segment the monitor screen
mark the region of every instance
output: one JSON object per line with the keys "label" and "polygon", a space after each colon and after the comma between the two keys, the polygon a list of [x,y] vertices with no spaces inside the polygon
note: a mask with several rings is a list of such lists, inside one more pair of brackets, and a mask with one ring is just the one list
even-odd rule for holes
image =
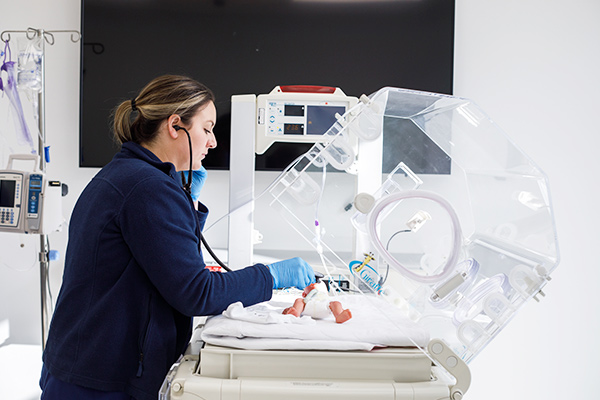
{"label": "monitor screen", "polygon": [[[235,94],[264,94],[279,85],[318,85],[339,87],[348,95],[359,97],[389,86],[451,94],[453,85],[454,21],[454,0],[376,0],[368,1],[252,0],[225,0],[201,1],[164,0],[140,1],[82,0],[82,36],[80,167],[103,167],[120,148],[112,139],[110,114],[119,102],[133,98],[152,78],[164,74],[188,75],[207,85],[215,92],[218,116],[215,132],[218,143],[203,162],[208,169],[229,169],[230,97]],[[258,170],[280,170],[310,148],[310,144],[276,143],[255,161]]]}
{"label": "monitor screen", "polygon": [[14,208],[16,182],[13,180],[0,180],[0,207]]}

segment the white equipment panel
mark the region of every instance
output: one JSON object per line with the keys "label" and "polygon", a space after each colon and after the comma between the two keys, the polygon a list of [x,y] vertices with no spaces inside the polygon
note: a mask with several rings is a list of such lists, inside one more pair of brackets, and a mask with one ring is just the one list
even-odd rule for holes
{"label": "white equipment panel", "polygon": [[277,86],[270,93],[257,96],[253,94],[232,96],[231,124],[230,183],[228,253],[228,263],[233,270],[252,264],[252,248],[255,238],[252,220],[255,179],[255,154],[263,154],[274,142],[311,143],[327,142],[328,130],[337,120],[336,115],[341,116],[358,103],[357,98],[346,96],[340,88],[316,86]]}

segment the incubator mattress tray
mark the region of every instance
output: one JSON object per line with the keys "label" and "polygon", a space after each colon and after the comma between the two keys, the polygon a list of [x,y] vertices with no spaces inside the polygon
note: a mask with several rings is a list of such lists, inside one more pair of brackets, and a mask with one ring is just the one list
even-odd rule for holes
{"label": "incubator mattress tray", "polygon": [[374,400],[435,400],[449,398],[449,383],[439,378],[428,357],[416,348],[385,348],[368,351],[321,351],[245,350],[205,344],[200,341],[192,341],[184,357],[171,369],[164,382],[159,395],[159,400],[190,400],[194,399],[217,400],[235,399],[240,400],[303,400],[307,398],[328,399],[362,400],[366,398]]}
{"label": "incubator mattress tray", "polygon": [[200,376],[225,379],[252,378],[330,379],[359,380],[391,380],[397,382],[417,382],[430,380],[431,371],[431,360],[422,352],[415,348],[385,348],[368,351],[304,351],[244,350],[217,346],[206,344],[200,353],[198,365],[195,374]]}

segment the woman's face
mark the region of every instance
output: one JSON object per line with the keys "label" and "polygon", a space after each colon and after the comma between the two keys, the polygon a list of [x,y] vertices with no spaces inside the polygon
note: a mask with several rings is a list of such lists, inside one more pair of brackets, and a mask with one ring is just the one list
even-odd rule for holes
{"label": "woman's face", "polygon": [[[209,149],[215,148],[217,145],[216,139],[213,131],[216,121],[216,108],[213,102],[210,102],[196,113],[190,122],[190,128],[187,128],[191,138],[193,158],[192,170],[198,170],[202,165],[202,161],[207,154]],[[189,159],[189,154],[187,158]]]}

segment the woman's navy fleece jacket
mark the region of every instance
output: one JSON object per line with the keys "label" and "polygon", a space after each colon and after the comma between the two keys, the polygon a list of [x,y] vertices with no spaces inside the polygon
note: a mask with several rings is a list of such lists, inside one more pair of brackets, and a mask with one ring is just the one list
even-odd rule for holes
{"label": "woman's navy fleece jacket", "polygon": [[43,360],[50,374],[63,381],[99,390],[126,392],[137,399],[155,400],[162,382],[170,367],[184,350],[190,339],[192,316],[219,314],[236,300],[248,305],[271,299],[273,281],[268,268],[260,264],[229,273],[209,272],[198,249],[199,235],[209,211],[202,204],[199,211],[194,210],[191,199],[182,189],[179,176],[171,163],[162,163],[151,151],[128,141],[110,163],[99,172],[83,191],[72,213],[63,281],[51,325]]}

